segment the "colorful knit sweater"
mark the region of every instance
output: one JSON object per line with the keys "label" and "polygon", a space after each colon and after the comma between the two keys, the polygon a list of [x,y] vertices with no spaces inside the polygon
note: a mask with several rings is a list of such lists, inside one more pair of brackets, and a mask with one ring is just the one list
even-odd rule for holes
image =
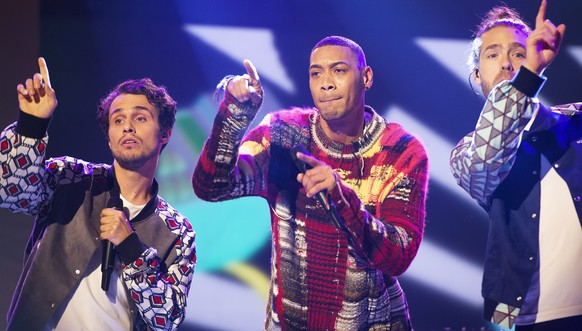
{"label": "colorful knit sweater", "polygon": [[[315,109],[294,109],[271,113],[242,139],[259,108],[248,102],[241,104],[227,92],[216,117],[212,133],[204,147],[192,178],[194,190],[199,198],[209,201],[220,201],[246,196],[261,196],[267,200],[271,211],[272,242],[271,283],[265,330],[411,330],[406,301],[396,277],[407,269],[417,252],[423,235],[428,174],[428,162],[425,150],[421,143],[398,124],[388,123],[371,108],[366,106],[366,124],[362,138],[356,143],[345,145],[329,140],[321,130],[319,114]],[[342,233],[329,221],[324,210],[315,198],[307,198],[304,189],[296,179],[297,171],[291,159],[290,149],[297,144],[303,144],[313,156],[329,165],[338,173],[341,183],[327,195],[336,205],[339,214],[350,233]],[[347,236],[351,236],[356,246],[349,250]]]}

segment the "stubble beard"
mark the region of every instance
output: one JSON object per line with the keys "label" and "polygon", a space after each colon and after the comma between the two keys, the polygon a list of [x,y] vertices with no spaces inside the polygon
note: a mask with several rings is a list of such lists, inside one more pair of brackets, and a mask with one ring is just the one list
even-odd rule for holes
{"label": "stubble beard", "polygon": [[129,170],[137,170],[144,166],[148,161],[156,157],[157,151],[153,149],[148,148],[148,149],[141,151],[137,153],[131,153],[131,151],[119,152],[113,151],[113,157],[122,168]]}
{"label": "stubble beard", "polygon": [[334,107],[335,108],[322,109],[318,109],[321,117],[326,121],[333,121],[341,118],[342,114],[342,111],[341,111]]}

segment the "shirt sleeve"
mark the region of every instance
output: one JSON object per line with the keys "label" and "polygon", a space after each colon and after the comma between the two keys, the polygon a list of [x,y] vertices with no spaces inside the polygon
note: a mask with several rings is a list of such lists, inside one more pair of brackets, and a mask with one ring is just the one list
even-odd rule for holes
{"label": "shirt sleeve", "polygon": [[[178,233],[178,238],[173,247],[176,257],[166,269],[156,249],[151,247],[144,247],[143,253],[134,261],[123,265],[123,279],[129,291],[130,295],[137,307],[144,322],[154,330],[176,330],[184,320],[188,293],[193,277],[196,260],[195,233],[189,221],[177,212],[173,212],[173,218],[181,224]],[[136,235],[128,240],[139,240]]]}
{"label": "shirt sleeve", "polygon": [[240,104],[231,94],[227,92],[217,114],[211,134],[204,146],[192,177],[192,184],[197,197],[207,201],[221,201],[244,196],[266,196],[266,178],[269,156],[269,141],[260,137],[267,137],[265,132],[269,127],[263,123],[268,123],[270,116],[266,117],[260,125],[247,135],[243,143],[243,138],[260,105],[255,105],[248,101]]}
{"label": "shirt sleeve", "polygon": [[423,236],[425,217],[425,209],[428,180],[428,159],[425,149],[419,141],[406,134],[400,142],[408,140],[406,147],[399,150],[397,157],[391,153],[382,158],[377,164],[388,166],[393,170],[383,172],[386,176],[379,188],[372,193],[378,197],[372,208],[366,208],[365,204],[361,201],[356,192],[340,182],[336,188],[330,192],[330,197],[335,204],[352,237],[356,251],[363,259],[388,276],[398,276],[406,270],[416,255]]}
{"label": "shirt sleeve", "polygon": [[453,150],[450,157],[450,164],[451,170],[458,184],[465,190],[481,205],[487,206],[493,193],[507,176],[514,163],[516,154],[521,142],[524,129],[534,114],[539,108],[539,102],[536,96],[541,88],[545,79],[536,75],[522,67],[512,81],[503,81],[494,88],[488,96],[485,104],[480,114],[475,130],[464,137]]}
{"label": "shirt sleeve", "polygon": [[45,156],[48,140],[46,129],[48,125],[48,120],[43,120],[21,112],[18,121],[8,126],[0,135],[0,164],[1,168],[0,185],[0,207],[11,211],[36,216],[49,199],[53,192],[53,186],[49,185],[49,179],[50,173],[46,172]]}

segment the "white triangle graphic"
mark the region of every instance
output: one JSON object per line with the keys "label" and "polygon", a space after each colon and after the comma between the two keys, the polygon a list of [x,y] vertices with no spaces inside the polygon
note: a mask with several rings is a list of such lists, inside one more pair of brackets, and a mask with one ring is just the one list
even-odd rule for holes
{"label": "white triangle graphic", "polygon": [[445,187],[452,193],[456,194],[457,197],[465,200],[472,204],[475,208],[481,210],[477,204],[456,182],[451,173],[449,161],[449,156],[456,143],[452,144],[436,132],[426,125],[409,114],[404,110],[397,106],[390,106],[382,115],[390,122],[400,123],[410,132],[419,138],[423,143],[427,151],[430,162],[429,173],[430,171],[430,180],[434,180]]}
{"label": "white triangle graphic", "polygon": [[582,46],[569,46],[568,49],[568,51],[573,58],[577,61],[580,66],[582,66]]}
{"label": "white triangle graphic", "polygon": [[415,43],[426,52],[430,55],[459,79],[469,86],[468,80],[470,72],[466,64],[471,40],[465,39],[426,38],[420,37],[415,39]]}
{"label": "white triangle graphic", "polygon": [[[274,43],[274,38],[272,32],[268,29],[236,27],[214,26],[190,24],[186,24],[184,28],[187,32],[200,39],[221,52],[241,65],[242,69],[242,63],[244,59],[250,59],[258,70],[259,77],[268,79],[273,83],[289,93],[295,93],[295,87],[293,82],[289,77],[280,59],[278,51]],[[243,70],[240,74],[244,74]]]}

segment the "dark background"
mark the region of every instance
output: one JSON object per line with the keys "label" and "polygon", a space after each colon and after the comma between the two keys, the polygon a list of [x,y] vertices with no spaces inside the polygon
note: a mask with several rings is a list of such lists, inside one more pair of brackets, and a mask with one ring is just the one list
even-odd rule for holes
{"label": "dark background", "polygon": [[[151,77],[156,83],[165,85],[180,105],[180,113],[171,143],[163,154],[158,175],[163,196],[190,218],[197,232],[199,263],[189,298],[189,311],[182,330],[252,330],[262,328],[270,248],[266,208],[261,201],[247,200],[217,207],[199,202],[189,187],[189,177],[216,110],[216,103],[210,98],[216,84],[225,74],[243,74],[242,58],[253,59],[263,81],[267,98],[261,114],[294,105],[312,105],[308,84],[307,69],[311,47],[326,35],[344,35],[361,44],[375,73],[373,88],[368,92],[367,103],[391,120],[401,122],[425,142],[431,160],[431,176],[425,241],[417,258],[401,280],[409,301],[416,330],[475,330],[493,328],[481,319],[480,276],[487,229],[486,214],[456,187],[448,169],[448,156],[455,143],[474,127],[483,99],[472,91],[467,81],[469,74],[464,65],[469,39],[482,14],[500,2],[479,0],[355,1],[283,1],[279,0],[215,1],[92,0],[60,1],[19,0],[2,2],[0,6],[0,107],[2,128],[16,119],[18,106],[15,87],[38,71],[36,59],[39,55],[46,58],[59,104],[51,124],[48,156],[70,155],[94,162],[112,162],[109,150],[94,118],[99,99],[118,83],[129,78]],[[543,103],[558,104],[581,100],[582,30],[580,2],[550,1],[548,17],[555,23],[565,23],[568,27],[560,55],[545,73],[549,78],[541,95]],[[5,315],[22,265],[22,254],[32,223],[32,218],[1,211],[0,272],[0,315]],[[505,2],[520,11],[529,23],[534,23],[539,1],[514,1]],[[6,326],[0,317],[0,329]]]}

